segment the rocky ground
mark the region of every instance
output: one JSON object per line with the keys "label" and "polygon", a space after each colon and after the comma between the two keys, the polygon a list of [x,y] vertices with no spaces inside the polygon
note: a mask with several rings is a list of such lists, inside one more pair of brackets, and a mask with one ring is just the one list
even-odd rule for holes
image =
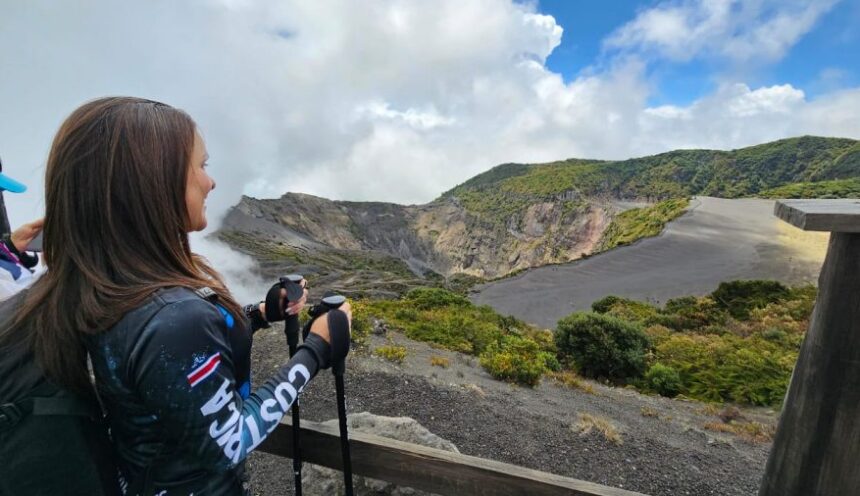
{"label": "rocky ground", "polygon": [[[633,391],[587,382],[585,388],[571,388],[546,379],[536,388],[519,387],[492,379],[472,357],[433,348],[393,332],[385,336],[373,336],[368,349],[350,354],[346,379],[347,408],[350,413],[369,412],[379,415],[413,417],[435,434],[453,442],[462,453],[653,495],[755,495],[771,444],[745,441],[732,434],[704,430],[705,423],[718,422],[717,409],[702,403],[641,395]],[[292,494],[291,460],[255,452],[250,459],[255,495]],[[302,418],[321,421],[337,417],[332,374],[322,373],[307,387],[302,400]],[[272,373],[286,358],[286,346],[281,330],[274,328],[260,331],[255,338],[254,369],[258,382]],[[614,442],[596,430],[583,433],[579,427],[582,413],[608,420],[620,432],[620,442]],[[393,364],[372,354],[369,350],[390,342],[406,346],[409,352],[403,364]],[[773,426],[777,413],[762,409],[741,409],[743,417]],[[430,365],[430,356],[447,358],[451,364],[446,368]]]}

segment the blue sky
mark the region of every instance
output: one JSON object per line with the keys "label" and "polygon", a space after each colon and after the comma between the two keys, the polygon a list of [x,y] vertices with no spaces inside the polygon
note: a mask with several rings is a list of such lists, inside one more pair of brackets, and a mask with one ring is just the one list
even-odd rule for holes
{"label": "blue sky", "polygon": [[[712,92],[722,79],[729,75],[743,80],[751,86],[767,86],[787,83],[802,90],[811,98],[831,91],[858,86],[860,80],[860,0],[842,0],[816,20],[813,28],[799,39],[780,60],[754,66],[736,67],[723,58],[704,55],[680,62],[658,58],[650,61],[647,72],[654,91],[649,100],[650,105],[686,105]],[[564,30],[561,43],[547,59],[547,68],[561,74],[568,81],[607,62],[615,50],[604,48],[604,40],[623,25],[633,20],[640,12],[661,5],[673,5],[681,2],[671,2],[620,0],[609,1],[587,0],[540,0],[537,7],[540,12],[554,17]]]}

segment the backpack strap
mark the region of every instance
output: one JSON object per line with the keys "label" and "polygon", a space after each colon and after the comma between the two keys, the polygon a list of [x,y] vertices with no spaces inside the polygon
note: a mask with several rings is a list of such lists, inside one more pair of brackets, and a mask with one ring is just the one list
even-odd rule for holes
{"label": "backpack strap", "polygon": [[28,397],[15,402],[0,405],[0,431],[12,428],[29,415],[40,416],[54,415],[73,416],[81,416],[95,418],[100,418],[100,413],[81,399],[70,394],[61,391],[55,395],[46,397]]}

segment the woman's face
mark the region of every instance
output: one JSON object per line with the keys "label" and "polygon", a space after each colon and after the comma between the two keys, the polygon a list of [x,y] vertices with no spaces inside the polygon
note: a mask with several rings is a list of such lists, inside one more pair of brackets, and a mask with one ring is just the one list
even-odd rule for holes
{"label": "woman's face", "polygon": [[195,138],[191,156],[191,163],[187,174],[186,195],[186,206],[190,223],[188,231],[200,231],[206,228],[207,222],[205,211],[205,201],[210,191],[214,189],[215,183],[206,172],[206,163],[208,156],[204,142],[199,133],[195,132]]}

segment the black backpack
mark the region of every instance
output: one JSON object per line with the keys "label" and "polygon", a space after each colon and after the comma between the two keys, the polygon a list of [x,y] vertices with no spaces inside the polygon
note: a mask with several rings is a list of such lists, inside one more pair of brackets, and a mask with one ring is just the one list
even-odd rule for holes
{"label": "black backpack", "polygon": [[[61,495],[113,496],[122,494],[119,484],[119,473],[105,420],[97,400],[76,395],[53,384],[42,375],[30,351],[14,345],[0,350],[0,464],[0,496]],[[0,305],[0,333],[4,329],[24,295],[19,294]]]}

